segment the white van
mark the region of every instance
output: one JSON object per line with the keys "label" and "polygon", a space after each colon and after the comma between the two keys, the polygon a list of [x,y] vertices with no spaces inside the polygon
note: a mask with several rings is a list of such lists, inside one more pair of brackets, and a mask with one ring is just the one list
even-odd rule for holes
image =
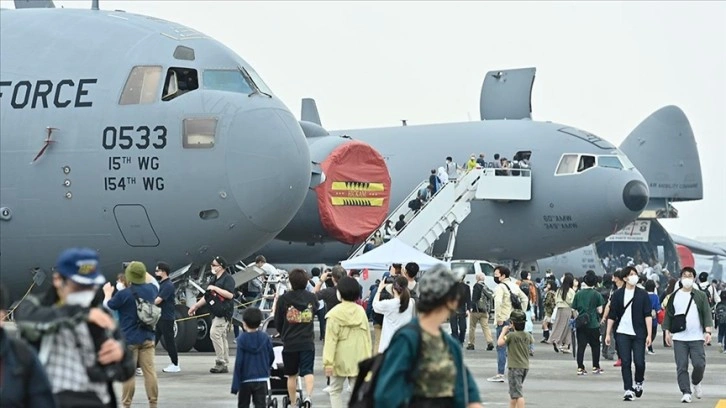
{"label": "white van", "polygon": [[497,285],[494,281],[493,276],[495,265],[485,260],[451,260],[450,265],[452,271],[457,272],[462,271],[465,275],[465,281],[471,288],[476,282],[476,273],[482,272],[485,276],[485,283],[493,292]]}

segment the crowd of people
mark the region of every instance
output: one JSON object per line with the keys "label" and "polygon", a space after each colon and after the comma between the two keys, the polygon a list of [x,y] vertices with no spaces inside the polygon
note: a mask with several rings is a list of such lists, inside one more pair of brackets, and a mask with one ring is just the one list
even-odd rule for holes
{"label": "crowd of people", "polygon": [[[371,404],[377,407],[482,407],[476,380],[466,366],[466,353],[475,350],[477,325],[481,326],[489,352],[496,347],[497,369],[490,382],[508,383],[510,408],[525,407],[524,386],[534,354],[533,321],[543,320],[543,342],[551,344],[556,353],[569,353],[576,346],[576,376],[603,374],[600,358],[614,359],[621,372],[625,401],[643,397],[645,389],[646,352],[653,354],[652,344],[661,325],[664,346],[672,348],[681,403],[702,398],[707,348],[716,327],[722,353],[726,344],[726,289],[688,266],[662,286],[631,265],[599,277],[592,270],[579,277],[567,272],[559,279],[550,271],[533,281],[528,271],[514,275],[505,265],[494,268],[495,290],[484,284],[484,275],[478,275],[472,287],[443,264],[420,273],[417,263],[393,264],[389,271],[364,295],[357,270],[348,272],[339,265],[327,270],[292,269],[280,283],[285,288],[275,292],[271,328],[264,330],[265,313],[253,302],[241,313],[241,332],[235,336],[236,354],[229,356],[228,334],[232,325],[233,299],[239,294],[224,258],[214,257],[211,262],[213,277],[204,295],[188,310],[191,317],[204,305],[214,315],[210,334],[216,354],[212,374],[232,373],[230,392],[237,395],[239,407],[266,407],[272,370],[279,368],[286,379],[283,391],[290,406],[311,406],[315,380],[316,339],[313,320],[318,317],[324,375],[332,407],[342,407],[346,381],[352,403]],[[163,336],[171,364],[161,371],[172,375],[182,370],[173,340],[174,294],[167,263],[157,263],[153,276],[142,262],[130,262],[115,287],[106,281],[98,266],[98,253],[89,249],[74,248],[61,253],[46,297],[27,297],[13,312],[23,340],[8,336],[0,324],[0,406],[9,407],[130,407],[134,398],[137,370],[142,376],[150,408],[159,404],[159,384],[155,364],[155,345]],[[0,317],[5,317],[7,294],[0,287]],[[588,345],[592,355],[592,370],[585,368],[584,357]],[[247,293],[263,297],[257,285],[247,285]],[[120,401],[115,395],[113,382],[123,383]],[[491,334],[490,315],[495,323],[495,335]],[[281,359],[276,358],[275,347],[281,347]],[[258,258],[260,269],[267,263]],[[442,330],[448,320],[450,331]]]}

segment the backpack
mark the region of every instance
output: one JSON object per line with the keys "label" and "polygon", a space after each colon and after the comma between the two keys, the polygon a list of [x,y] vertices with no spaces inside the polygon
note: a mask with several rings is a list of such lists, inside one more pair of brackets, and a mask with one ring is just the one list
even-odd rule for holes
{"label": "backpack", "polygon": [[509,290],[510,294],[510,301],[513,309],[517,309],[522,310],[522,306],[521,302],[518,297],[518,296],[513,293],[507,284],[503,283],[502,284]]}
{"label": "backpack", "polygon": [[[364,360],[358,364],[359,370],[351,396],[348,408],[373,408],[375,405],[374,395],[379,373],[389,349],[372,357]],[[409,322],[398,330],[390,342],[404,329],[409,328],[415,330],[418,335],[418,345],[416,353],[415,364],[421,359],[421,335],[422,337],[420,324]],[[417,369],[414,368],[408,372],[409,380],[413,382],[413,375]]]}
{"label": "backpack", "polygon": [[726,304],[722,303],[720,303],[716,306],[715,313],[715,319],[717,323],[717,324],[722,325],[726,324]]}
{"label": "backpack", "polygon": [[479,298],[475,303],[476,306],[479,312],[486,313],[490,312],[491,300],[494,297],[491,291],[484,282],[479,282],[478,285],[481,285],[481,294]]}
{"label": "backpack", "polygon": [[161,316],[161,308],[150,302],[139,297],[135,290],[133,284],[130,288],[136,302],[136,311],[139,322],[139,326],[143,329],[150,331],[155,331],[155,327]]}
{"label": "backpack", "polygon": [[525,281],[521,281],[520,285],[520,290],[525,293],[528,297],[529,300],[528,305],[528,309],[526,310],[530,310],[532,304],[536,298],[536,293],[537,292],[533,293],[533,289],[529,282]]}

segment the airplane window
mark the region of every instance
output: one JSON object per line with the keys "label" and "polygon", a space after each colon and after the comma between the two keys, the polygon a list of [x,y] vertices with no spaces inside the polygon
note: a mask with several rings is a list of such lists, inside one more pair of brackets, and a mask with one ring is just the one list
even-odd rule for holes
{"label": "airplane window", "polygon": [[617,155],[626,169],[634,169],[635,167],[634,165],[625,154],[621,153]]}
{"label": "airplane window", "polygon": [[174,67],[170,67],[167,72],[164,88],[162,96],[162,101],[168,101],[180,96],[188,92],[198,89],[198,75],[196,69]]}
{"label": "airplane window", "polygon": [[598,156],[598,167],[608,168],[623,169],[623,165],[617,156]]}
{"label": "airplane window", "polygon": [[183,148],[210,148],[214,146],[217,121],[216,118],[197,118],[193,119],[183,119]]}
{"label": "airplane window", "polygon": [[578,155],[574,154],[566,154],[562,156],[562,157],[556,171],[556,175],[570,174],[574,174],[577,168]]}
{"label": "airplane window", "polygon": [[249,94],[253,93],[253,87],[247,82],[242,74],[239,70],[205,70],[203,74],[203,83],[204,89],[234,92]]}
{"label": "airplane window", "polygon": [[177,46],[173,54],[174,59],[184,60],[188,60],[193,61],[195,58],[195,54],[194,49],[188,47],[182,46]]}
{"label": "airplane window", "polygon": [[586,155],[581,155],[580,158],[577,171],[578,173],[586,170],[595,166],[595,161],[596,161],[594,156]]}
{"label": "airplane window", "polygon": [[134,66],[128,77],[119,101],[119,105],[140,104],[145,104],[152,103],[157,99],[158,86],[160,81],[162,66]]}
{"label": "airplane window", "polygon": [[268,94],[272,94],[272,91],[262,79],[256,71],[250,67],[246,68],[246,69],[249,74],[251,78],[261,91],[264,92]]}

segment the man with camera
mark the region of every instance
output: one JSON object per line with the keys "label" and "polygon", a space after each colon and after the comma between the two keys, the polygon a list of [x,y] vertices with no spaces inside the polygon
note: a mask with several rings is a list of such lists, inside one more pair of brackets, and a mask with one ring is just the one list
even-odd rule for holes
{"label": "man with camera", "polygon": [[[696,273],[692,267],[685,267],[681,270],[680,279],[681,288],[673,292],[672,301],[668,303],[662,327],[665,331],[665,340],[668,345],[673,347],[675,357],[678,385],[682,395],[681,402],[690,403],[693,395],[698,399],[702,398],[703,393],[701,383],[705,372],[706,358],[704,344],[710,343],[713,325],[712,315],[706,294],[700,290],[693,290]],[[689,358],[694,368],[690,380],[688,370],[689,366]]]}

